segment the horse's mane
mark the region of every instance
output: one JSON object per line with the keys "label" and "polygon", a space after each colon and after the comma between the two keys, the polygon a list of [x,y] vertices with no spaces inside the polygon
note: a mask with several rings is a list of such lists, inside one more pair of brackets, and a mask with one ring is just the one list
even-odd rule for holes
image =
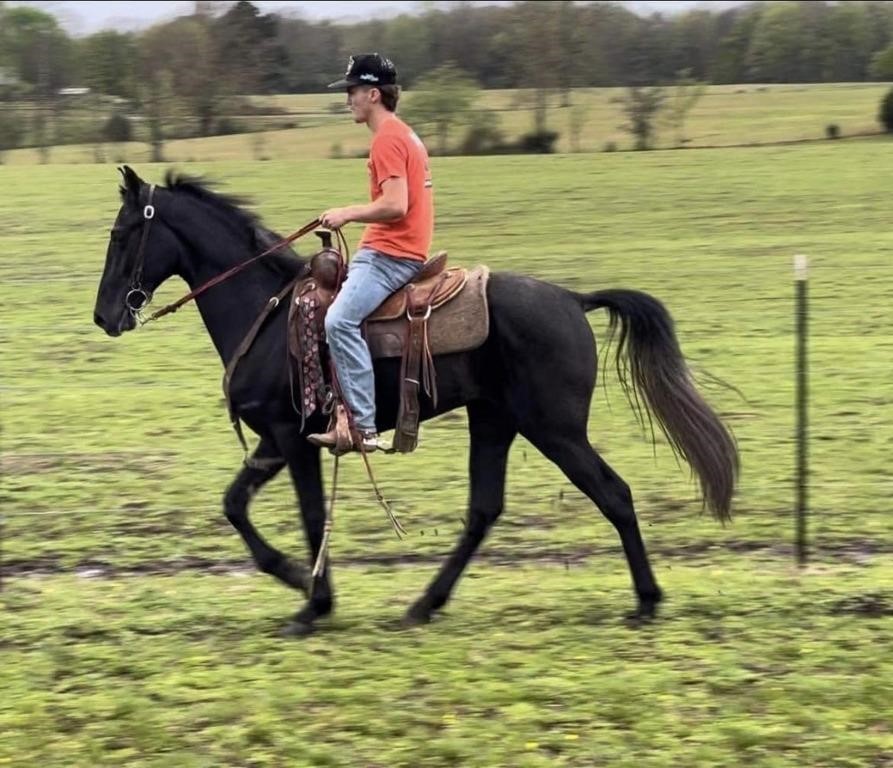
{"label": "horse's mane", "polygon": [[[282,236],[264,226],[259,215],[247,208],[254,203],[247,198],[223,193],[213,190],[218,183],[204,177],[192,176],[168,170],[165,176],[165,185],[170,191],[185,194],[203,202],[225,214],[228,220],[243,228],[247,231],[252,252],[250,256],[256,255],[280,240]],[[286,277],[292,277],[300,273],[305,267],[305,263],[289,244],[261,260],[261,262]]]}

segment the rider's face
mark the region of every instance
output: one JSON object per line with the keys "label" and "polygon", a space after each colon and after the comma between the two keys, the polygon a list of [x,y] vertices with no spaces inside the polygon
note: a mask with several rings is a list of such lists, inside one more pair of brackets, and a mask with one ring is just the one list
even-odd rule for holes
{"label": "rider's face", "polygon": [[367,122],[372,109],[372,105],[376,102],[376,98],[374,94],[379,94],[378,89],[365,86],[351,86],[347,91],[347,104],[356,123],[363,123]]}

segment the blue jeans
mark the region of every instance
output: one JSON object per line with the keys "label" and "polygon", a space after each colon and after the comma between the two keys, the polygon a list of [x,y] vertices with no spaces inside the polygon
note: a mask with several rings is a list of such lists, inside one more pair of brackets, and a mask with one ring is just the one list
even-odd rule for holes
{"label": "blue jeans", "polygon": [[357,429],[368,432],[377,431],[373,364],[368,346],[361,333],[361,324],[389,295],[411,281],[422,267],[424,262],[394,258],[368,248],[361,248],[355,254],[349,266],[348,276],[327,313],[325,321],[326,337],[346,404],[353,414]]}

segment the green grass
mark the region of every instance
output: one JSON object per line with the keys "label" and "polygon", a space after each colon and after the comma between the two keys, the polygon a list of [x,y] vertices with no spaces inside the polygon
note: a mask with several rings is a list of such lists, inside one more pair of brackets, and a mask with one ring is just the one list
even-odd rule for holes
{"label": "green grass", "polygon": [[[376,473],[411,534],[396,540],[355,462],[347,462],[332,550],[340,605],[329,631],[302,643],[283,643],[275,634],[296,600],[263,576],[249,575],[243,545],[220,514],[222,492],[242,460],[222,407],[219,362],[193,307],[119,340],[106,339],[92,324],[92,308],[110,226],[117,210],[117,173],[109,165],[0,167],[0,204],[0,325],[4,605],[0,765],[408,765],[884,765],[893,755],[882,697],[893,683],[889,661],[891,548],[889,452],[893,442],[889,380],[893,343],[889,183],[893,170],[890,142],[874,140],[756,149],[433,160],[439,219],[435,247],[448,249],[454,262],[523,272],[581,290],[623,285],[653,292],[673,313],[683,349],[695,366],[737,386],[748,400],[713,385],[706,394],[735,430],[744,463],[734,522],[725,529],[698,514],[694,485],[661,440],[652,451],[610,372],[592,407],[590,439],[631,486],[658,578],[670,596],[661,623],[637,634],[618,623],[633,601],[615,532],[554,467],[520,439],[511,456],[507,509],[443,620],[418,633],[393,633],[388,624],[416,597],[453,541],[467,498],[465,415],[454,413],[424,426],[422,447],[412,456],[376,460]],[[224,179],[227,190],[253,195],[269,226],[291,232],[326,207],[365,198],[363,161],[206,162],[188,169]],[[794,363],[792,257],[797,252],[811,256],[811,535],[815,567],[798,577],[791,571]],[[280,477],[257,499],[252,518],[274,543],[299,556],[304,547],[288,482]],[[425,557],[426,565],[384,567],[370,561],[384,555]],[[157,306],[180,295],[184,285],[171,282],[155,298]],[[161,181],[163,167],[139,166],[144,178]],[[605,317],[595,313],[592,326],[602,340]],[[210,575],[202,567],[217,563],[233,573]],[[92,567],[117,575],[85,579]],[[858,612],[873,599],[879,616]],[[53,575],[8,576],[24,569]]]}
{"label": "green grass", "polygon": [[284,591],[259,576],[189,576],[104,580],[66,576],[15,582],[3,596],[6,610],[0,764],[55,766],[522,766],[673,765],[840,766],[883,765],[893,749],[888,710],[893,623],[859,598],[893,576],[891,566],[828,567],[798,577],[777,561],[740,556],[726,561],[660,561],[674,598],[659,625],[638,632],[617,620],[627,603],[626,580],[608,559],[573,567],[475,567],[460,588],[461,605],[426,629],[397,633],[390,627],[427,575],[418,569],[340,570],[343,615],[327,623],[327,632],[297,644],[277,638]]}
{"label": "green grass", "polygon": [[[710,86],[687,118],[685,134],[690,147],[742,145],[824,139],[826,125],[836,123],[845,137],[880,131],[877,117],[879,104],[889,85],[881,83],[852,83],[848,84]],[[255,97],[255,101],[289,111],[287,115],[263,118],[280,122],[292,119],[299,125],[293,129],[169,141],[165,145],[165,158],[174,162],[236,161],[247,158],[283,161],[327,158],[337,144],[346,156],[363,152],[368,146],[368,133],[354,125],[344,110],[338,111],[344,100],[343,95],[326,93]],[[627,121],[615,100],[624,93],[622,88],[574,89],[571,103],[587,105],[586,120],[579,137],[579,151],[587,152],[602,151],[609,142],[619,149],[632,148],[632,138],[621,128]],[[513,90],[482,91],[474,108],[480,110],[495,110],[507,139],[514,139],[533,128],[529,93]],[[571,151],[570,109],[562,107],[559,96],[551,97],[548,127],[560,134],[556,149],[560,152]],[[107,144],[103,150],[108,162],[148,162],[150,149],[146,143],[133,142],[123,145]],[[53,147],[50,158],[54,163],[94,163],[96,147],[92,144]],[[22,149],[4,153],[4,161],[11,164],[37,164],[39,157],[35,149]],[[674,131],[664,122],[658,122],[656,147],[669,147],[675,144]],[[450,141],[458,141],[464,129],[457,127]],[[412,92],[405,93],[405,106],[412,106]]]}
{"label": "green grass", "polygon": [[[893,340],[887,307],[893,284],[885,193],[890,173],[888,143],[866,142],[790,148],[526,158],[440,159],[433,164],[439,200],[436,247],[449,249],[455,262],[518,270],[582,290],[624,285],[650,291],[664,301],[677,320],[681,344],[695,365],[737,386],[748,400],[715,386],[707,394],[735,429],[745,463],[733,530],[698,517],[693,485],[662,442],[653,453],[610,372],[595,397],[590,437],[632,487],[657,546],[698,538],[773,543],[789,540],[793,464],[793,253],[804,252],[812,258],[811,387],[813,502],[824,513],[812,524],[817,542],[871,538],[891,531],[877,504],[890,490],[885,447],[890,446],[890,398],[884,387]],[[2,261],[4,458],[12,557],[51,557],[68,566],[97,557],[113,563],[179,557],[187,536],[189,554],[240,558],[243,550],[218,512],[222,493],[242,457],[222,408],[219,362],[193,308],[115,342],[92,326],[91,311],[108,231],[116,210],[116,173],[110,167],[0,169],[15,197],[0,209]],[[414,551],[442,552],[447,543],[429,536],[433,527],[451,537],[465,506],[467,460],[464,415],[458,413],[424,426],[424,445],[439,448],[379,464],[383,487],[408,516]],[[512,454],[507,521],[494,536],[492,546],[538,546],[545,531],[552,546],[613,541],[613,531],[552,466],[522,442]],[[289,232],[327,206],[365,197],[362,160],[273,165],[225,164],[200,168],[228,180],[230,189],[253,194],[271,226]],[[336,540],[347,546],[398,554],[410,547],[388,535],[356,465],[347,474],[345,510]],[[283,477],[258,501],[257,518],[288,543],[295,540],[290,492]],[[158,305],[179,295],[183,285],[172,281],[156,297]],[[593,326],[603,338],[604,316],[593,314]],[[147,167],[143,174],[157,179],[162,169]]]}

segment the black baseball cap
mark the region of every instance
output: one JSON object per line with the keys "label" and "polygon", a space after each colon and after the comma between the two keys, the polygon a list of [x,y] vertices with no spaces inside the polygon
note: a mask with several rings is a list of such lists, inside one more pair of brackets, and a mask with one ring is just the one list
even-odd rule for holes
{"label": "black baseball cap", "polygon": [[328,89],[345,88],[358,85],[378,86],[383,85],[394,85],[397,81],[397,73],[394,64],[388,59],[377,53],[355,54],[349,58],[347,70],[344,78],[328,85]]}

